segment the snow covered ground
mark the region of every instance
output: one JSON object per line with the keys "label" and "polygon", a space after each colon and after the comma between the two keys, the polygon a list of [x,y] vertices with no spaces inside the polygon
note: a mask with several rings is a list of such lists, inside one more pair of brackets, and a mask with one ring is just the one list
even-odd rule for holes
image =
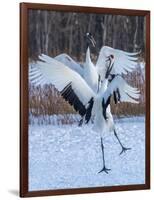
{"label": "snow covered ground", "polygon": [[137,184],[145,184],[145,121],[144,117],[135,117],[131,118],[124,118],[115,120],[116,124],[117,132],[121,140],[126,147],[131,147],[132,149],[121,155],[119,155],[121,148],[112,132],[104,135],[105,156],[106,162],[106,166],[112,170],[107,174],[103,173],[97,174],[102,168],[102,156],[100,142],[100,135],[92,130],[92,125],[85,125],[79,128],[77,124],[69,125],[40,125],[34,124],[29,126],[29,191],[40,190],[71,188],[107,186]]}

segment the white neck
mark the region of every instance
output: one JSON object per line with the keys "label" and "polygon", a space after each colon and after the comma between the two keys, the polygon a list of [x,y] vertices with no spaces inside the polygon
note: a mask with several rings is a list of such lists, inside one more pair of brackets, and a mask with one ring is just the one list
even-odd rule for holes
{"label": "white neck", "polygon": [[99,93],[101,95],[103,95],[107,88],[108,84],[108,79],[104,79],[104,80],[101,86]]}
{"label": "white neck", "polygon": [[97,92],[98,86],[98,74],[94,65],[91,60],[90,55],[90,51],[89,46],[86,53],[86,61],[84,65],[84,78],[85,80],[92,89],[96,92]]}
{"label": "white neck", "polygon": [[90,52],[89,46],[87,49],[86,56],[86,63],[91,63]]}

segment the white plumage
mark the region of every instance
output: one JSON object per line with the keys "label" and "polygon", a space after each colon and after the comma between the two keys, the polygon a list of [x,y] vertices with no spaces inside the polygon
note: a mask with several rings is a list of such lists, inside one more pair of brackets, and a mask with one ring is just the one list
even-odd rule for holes
{"label": "white plumage", "polygon": [[103,46],[100,51],[99,54],[96,64],[96,68],[99,75],[100,74],[102,80],[104,80],[105,76],[104,78],[107,68],[106,61],[108,57],[112,55],[114,59],[114,66],[112,70],[111,69],[111,74],[127,74],[128,72],[132,72],[136,67],[137,66],[137,62],[138,58],[133,56],[136,56],[141,52],[131,53],[116,49],[107,46]]}
{"label": "white plumage", "polygon": [[[109,97],[109,96],[113,94],[113,92],[117,90],[118,88],[119,90],[119,91],[121,98],[120,96],[120,101],[123,102],[138,103],[138,101],[134,100],[139,98],[139,92],[137,88],[134,88],[128,85],[124,79],[120,76],[116,76],[111,83],[110,83],[105,91],[105,92],[102,93],[104,99],[106,102]],[[100,92],[101,94],[101,91]]]}
{"label": "white plumage", "polygon": [[[30,78],[31,82],[35,84],[39,84],[52,83],[58,90],[66,101],[68,101],[74,108],[82,117],[79,123],[88,123],[92,116],[94,117],[94,129],[100,133],[101,137],[101,143],[103,159],[103,167],[101,171],[108,173],[108,169],[106,168],[105,163],[103,140],[103,133],[106,131],[114,131],[114,134],[122,148],[122,150],[120,154],[131,148],[124,147],[119,138],[117,134],[115,129],[113,117],[111,113],[110,102],[111,95],[112,97],[113,95],[115,103],[122,102],[138,103],[139,93],[138,89],[134,88],[127,84],[125,80],[120,76],[123,74],[127,74],[127,72],[132,72],[136,67],[138,58],[136,57],[139,53],[131,53],[105,46],[101,48],[96,64],[94,65],[90,57],[90,51],[89,46],[87,47],[85,63],[82,65],[73,60],[69,55],[65,54],[61,54],[53,58],[43,54],[39,56],[40,61],[37,62],[30,70]],[[89,41],[95,46],[95,41],[91,34],[87,33],[86,35]]]}
{"label": "white plumage", "polygon": [[[75,71],[81,75],[83,78],[83,72],[84,74],[83,67],[83,66],[75,61],[68,55],[64,53],[59,55],[55,57],[54,57],[57,61],[61,62],[67,66],[71,69]],[[50,60],[50,57],[49,58]]]}
{"label": "white plumage", "polygon": [[96,70],[96,68],[92,62],[90,56],[90,50],[88,46],[86,54],[86,60],[84,64],[83,71],[83,77],[84,79],[87,83],[93,90],[95,92],[97,92],[99,89],[99,85],[98,85],[99,83],[98,82],[99,76]]}
{"label": "white plumage", "polygon": [[[95,94],[85,81],[79,74],[62,63],[52,58],[50,58],[50,62],[46,62],[38,61],[36,65],[42,75],[42,79],[46,80],[54,85],[60,92],[70,83],[73,90],[76,94],[80,100],[85,105],[86,105],[91,97],[95,95]],[[43,58],[43,61],[45,61],[43,57],[41,56],[38,57],[41,59]],[[85,94],[86,92],[86,96]]]}
{"label": "white plumage", "polygon": [[[61,54],[55,57],[56,60],[61,62],[67,66],[71,69],[75,71],[82,76],[89,86],[95,91],[99,90],[98,89],[98,74],[96,70],[96,68],[91,60],[90,55],[90,50],[88,46],[86,53],[86,57],[85,61],[82,65],[73,60],[69,55],[65,54]],[[46,55],[42,55],[42,58],[45,58],[45,61],[47,56]],[[47,58],[47,59],[51,59],[49,58]]]}
{"label": "white plumage", "polygon": [[[134,88],[128,85],[124,79],[120,76],[116,76],[109,84],[108,79],[104,79],[103,83],[100,90],[98,94],[97,94],[96,90],[92,90],[88,83],[86,82],[84,78],[80,77],[82,76],[64,64],[48,56],[42,55],[38,57],[43,61],[37,61],[36,65],[33,68],[30,72],[30,76],[31,82],[37,84],[35,85],[41,84],[41,81],[48,83],[52,83],[59,91],[63,90],[65,86],[66,86],[71,82],[72,89],[75,90],[75,91],[82,102],[84,102],[86,98],[87,99],[86,103],[91,97],[98,96],[102,96],[105,100],[106,101],[109,96],[113,94],[114,91],[118,88],[120,92],[121,97],[121,101],[134,103],[138,103],[135,99],[139,99],[139,92],[137,88]],[[94,70],[94,65],[93,68]],[[80,94],[77,93],[79,92]]]}
{"label": "white plumage", "polygon": [[[137,88],[134,88],[128,85],[124,79],[119,75],[118,75],[109,83],[108,78],[104,78],[100,89],[98,93],[96,92],[96,88],[92,88],[89,81],[85,81],[86,78],[78,73],[76,70],[74,70],[62,63],[53,58],[44,55],[40,55],[38,59],[42,60],[37,62],[30,72],[30,79],[32,83],[39,84],[42,82],[51,83],[55,86],[67,102],[74,106],[75,110],[79,112],[80,115],[84,118],[84,122],[88,123],[92,115],[94,116],[94,126],[96,129],[96,131],[99,131],[101,135],[101,142],[104,164],[102,169],[100,172],[104,171],[108,174],[108,170],[105,166],[103,140],[102,142],[103,133],[106,129],[107,126],[109,130],[115,131],[112,114],[111,115],[110,108],[110,97],[114,94],[117,101],[120,102],[125,102],[138,103],[137,99],[139,98],[139,92]],[[90,53],[88,48],[86,62],[91,66]],[[128,149],[121,144],[122,148],[122,152]],[[117,136],[116,131],[115,134],[118,140],[120,139]],[[110,70],[114,69],[114,65]],[[86,72],[82,73],[88,74],[87,70]],[[113,62],[109,63],[113,65]],[[110,69],[108,67],[106,70]],[[93,69],[95,69],[93,65]]]}
{"label": "white plumage", "polygon": [[[98,58],[96,62],[96,65],[93,64],[90,57],[90,51],[89,47],[87,48],[86,57],[86,62],[82,65],[73,60],[69,55],[65,54],[61,54],[55,57],[55,59],[61,62],[80,74],[86,81],[91,80],[89,79],[94,80],[94,84],[91,88],[97,88],[95,87],[96,81],[98,84],[98,75],[100,75],[102,82],[105,78],[105,76],[108,66],[107,59],[112,55],[114,59],[114,66],[111,72],[111,74],[118,74],[120,75],[125,74],[125,75],[129,72],[131,72],[136,69],[137,65],[138,58],[137,55],[141,52],[137,52],[133,53],[127,52],[117,49],[112,48],[107,46],[103,46],[100,51],[99,54]],[[92,85],[91,81],[89,85]],[[88,70],[88,75],[87,73]]]}

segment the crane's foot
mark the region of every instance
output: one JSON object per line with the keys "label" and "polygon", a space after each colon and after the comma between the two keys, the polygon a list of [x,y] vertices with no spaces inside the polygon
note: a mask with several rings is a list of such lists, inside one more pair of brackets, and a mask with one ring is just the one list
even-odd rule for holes
{"label": "crane's foot", "polygon": [[110,169],[109,169],[104,166],[98,173],[105,172],[106,174],[110,173],[108,171],[112,170]]}
{"label": "crane's foot", "polygon": [[127,148],[123,146],[122,149],[122,150],[119,155],[123,155],[121,154],[126,153],[127,150],[131,150],[131,148]]}

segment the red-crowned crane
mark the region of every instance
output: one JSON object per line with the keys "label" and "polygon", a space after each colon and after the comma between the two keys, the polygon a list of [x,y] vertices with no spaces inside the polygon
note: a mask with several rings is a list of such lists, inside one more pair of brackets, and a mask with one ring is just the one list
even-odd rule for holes
{"label": "red-crowned crane", "polygon": [[[125,102],[138,103],[137,99],[139,98],[139,92],[137,88],[133,88],[126,83],[126,81],[119,75],[125,72],[125,69],[130,71],[136,66],[132,63],[136,60],[127,53],[118,50],[113,50],[117,53],[112,52],[112,55],[100,53],[96,66],[97,69],[100,66],[101,86],[99,91],[95,91],[85,80],[83,76],[78,73],[77,71],[72,69],[64,63],[60,62],[53,58],[42,55],[39,57],[41,61],[37,61],[36,65],[30,71],[30,79],[37,84],[44,82],[50,83],[54,85],[61,94],[65,100],[69,102],[74,108],[84,119],[84,123],[88,123],[92,116],[94,116],[94,129],[100,133],[102,153],[103,159],[103,164],[102,168],[99,173],[105,171],[107,174],[110,169],[106,168],[104,152],[103,137],[103,133],[108,130],[113,131],[120,144],[122,148],[121,153],[125,151],[130,148],[125,148],[120,141],[117,135],[115,130],[113,118],[110,109],[110,99],[113,94],[115,102]],[[105,59],[109,58],[109,64],[107,68],[105,64],[101,69],[100,61],[99,60],[102,56],[106,56]],[[120,53],[126,62],[125,65],[121,64],[115,64],[120,61],[116,56],[117,54],[120,58]],[[105,51],[102,48],[101,52]],[[133,66],[131,68],[129,64]]]}

